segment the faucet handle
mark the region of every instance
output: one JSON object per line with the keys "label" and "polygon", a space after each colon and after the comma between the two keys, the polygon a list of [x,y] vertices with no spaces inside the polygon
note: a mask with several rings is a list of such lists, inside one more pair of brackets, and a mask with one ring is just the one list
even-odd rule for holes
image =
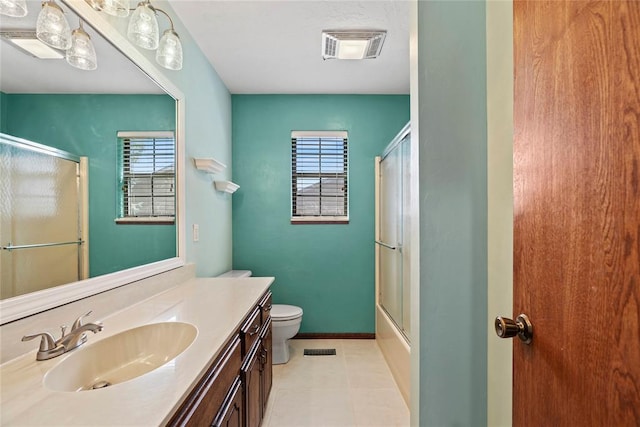
{"label": "faucet handle", "polygon": [[22,337],[21,341],[25,342],[34,339],[38,337],[42,337],[40,343],[39,350],[40,352],[49,351],[56,348],[56,343],[52,335],[47,332],[43,332],[45,333],[40,333],[32,335],[26,335]]}
{"label": "faucet handle", "polygon": [[89,316],[92,312],[92,310],[91,310],[85,314],[78,317],[74,322],[71,328],[71,331],[73,331],[82,326],[82,319],[85,317]]}
{"label": "faucet handle", "polygon": [[47,360],[60,355],[64,353],[65,348],[55,341],[52,335],[47,332],[32,335],[24,336],[22,337],[22,341],[28,341],[41,336],[40,346],[36,356],[36,360],[40,361]]}

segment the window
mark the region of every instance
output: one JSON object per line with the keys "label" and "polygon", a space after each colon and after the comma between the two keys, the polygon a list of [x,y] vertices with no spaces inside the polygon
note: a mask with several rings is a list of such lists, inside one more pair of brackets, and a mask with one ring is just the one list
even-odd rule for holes
{"label": "window", "polygon": [[347,132],[307,132],[293,131],[292,136],[292,223],[348,223],[348,159]]}
{"label": "window", "polygon": [[120,213],[116,223],[173,223],[175,216],[175,140],[173,132],[118,132],[118,139],[120,199]]}

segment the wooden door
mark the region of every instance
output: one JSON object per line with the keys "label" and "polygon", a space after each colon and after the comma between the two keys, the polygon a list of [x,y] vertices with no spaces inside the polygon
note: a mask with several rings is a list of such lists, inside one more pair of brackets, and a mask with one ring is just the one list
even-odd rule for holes
{"label": "wooden door", "polygon": [[525,312],[533,323],[534,335],[531,345],[514,340],[513,422],[517,426],[640,426],[640,2],[632,0],[600,1],[514,1],[515,102],[514,107],[514,315]]}
{"label": "wooden door", "polygon": [[247,427],[259,427],[262,420],[261,389],[259,351],[260,345],[253,347],[242,368],[243,380],[245,391],[244,408],[245,416],[245,421],[244,425]]}

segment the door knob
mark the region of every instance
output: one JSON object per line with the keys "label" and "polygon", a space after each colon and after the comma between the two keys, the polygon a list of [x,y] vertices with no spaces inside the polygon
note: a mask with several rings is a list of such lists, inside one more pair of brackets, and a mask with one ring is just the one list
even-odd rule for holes
{"label": "door knob", "polygon": [[515,321],[509,318],[498,316],[495,320],[495,326],[496,334],[501,338],[511,338],[517,335],[525,344],[531,343],[533,336],[533,327],[527,315],[525,314],[520,314]]}

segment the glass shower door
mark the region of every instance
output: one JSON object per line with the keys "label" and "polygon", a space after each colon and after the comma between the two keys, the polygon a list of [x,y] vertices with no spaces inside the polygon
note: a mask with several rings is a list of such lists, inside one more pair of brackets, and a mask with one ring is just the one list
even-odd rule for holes
{"label": "glass shower door", "polygon": [[385,156],[380,163],[379,204],[379,275],[380,279],[379,294],[380,304],[394,321],[400,330],[404,332],[405,316],[403,285],[403,214],[403,204],[402,143],[400,143]]}
{"label": "glass shower door", "polygon": [[2,299],[16,296],[79,280],[80,276],[80,257],[79,166],[77,161],[54,156],[19,143],[14,138],[3,135],[0,146],[0,233],[0,295]]}
{"label": "glass shower door", "polygon": [[409,277],[410,249],[408,244],[411,237],[409,233],[409,183],[411,148],[411,136],[407,133],[402,139],[392,144],[380,162],[379,172],[378,197],[378,265],[379,289],[378,302],[408,340],[411,322]]}

